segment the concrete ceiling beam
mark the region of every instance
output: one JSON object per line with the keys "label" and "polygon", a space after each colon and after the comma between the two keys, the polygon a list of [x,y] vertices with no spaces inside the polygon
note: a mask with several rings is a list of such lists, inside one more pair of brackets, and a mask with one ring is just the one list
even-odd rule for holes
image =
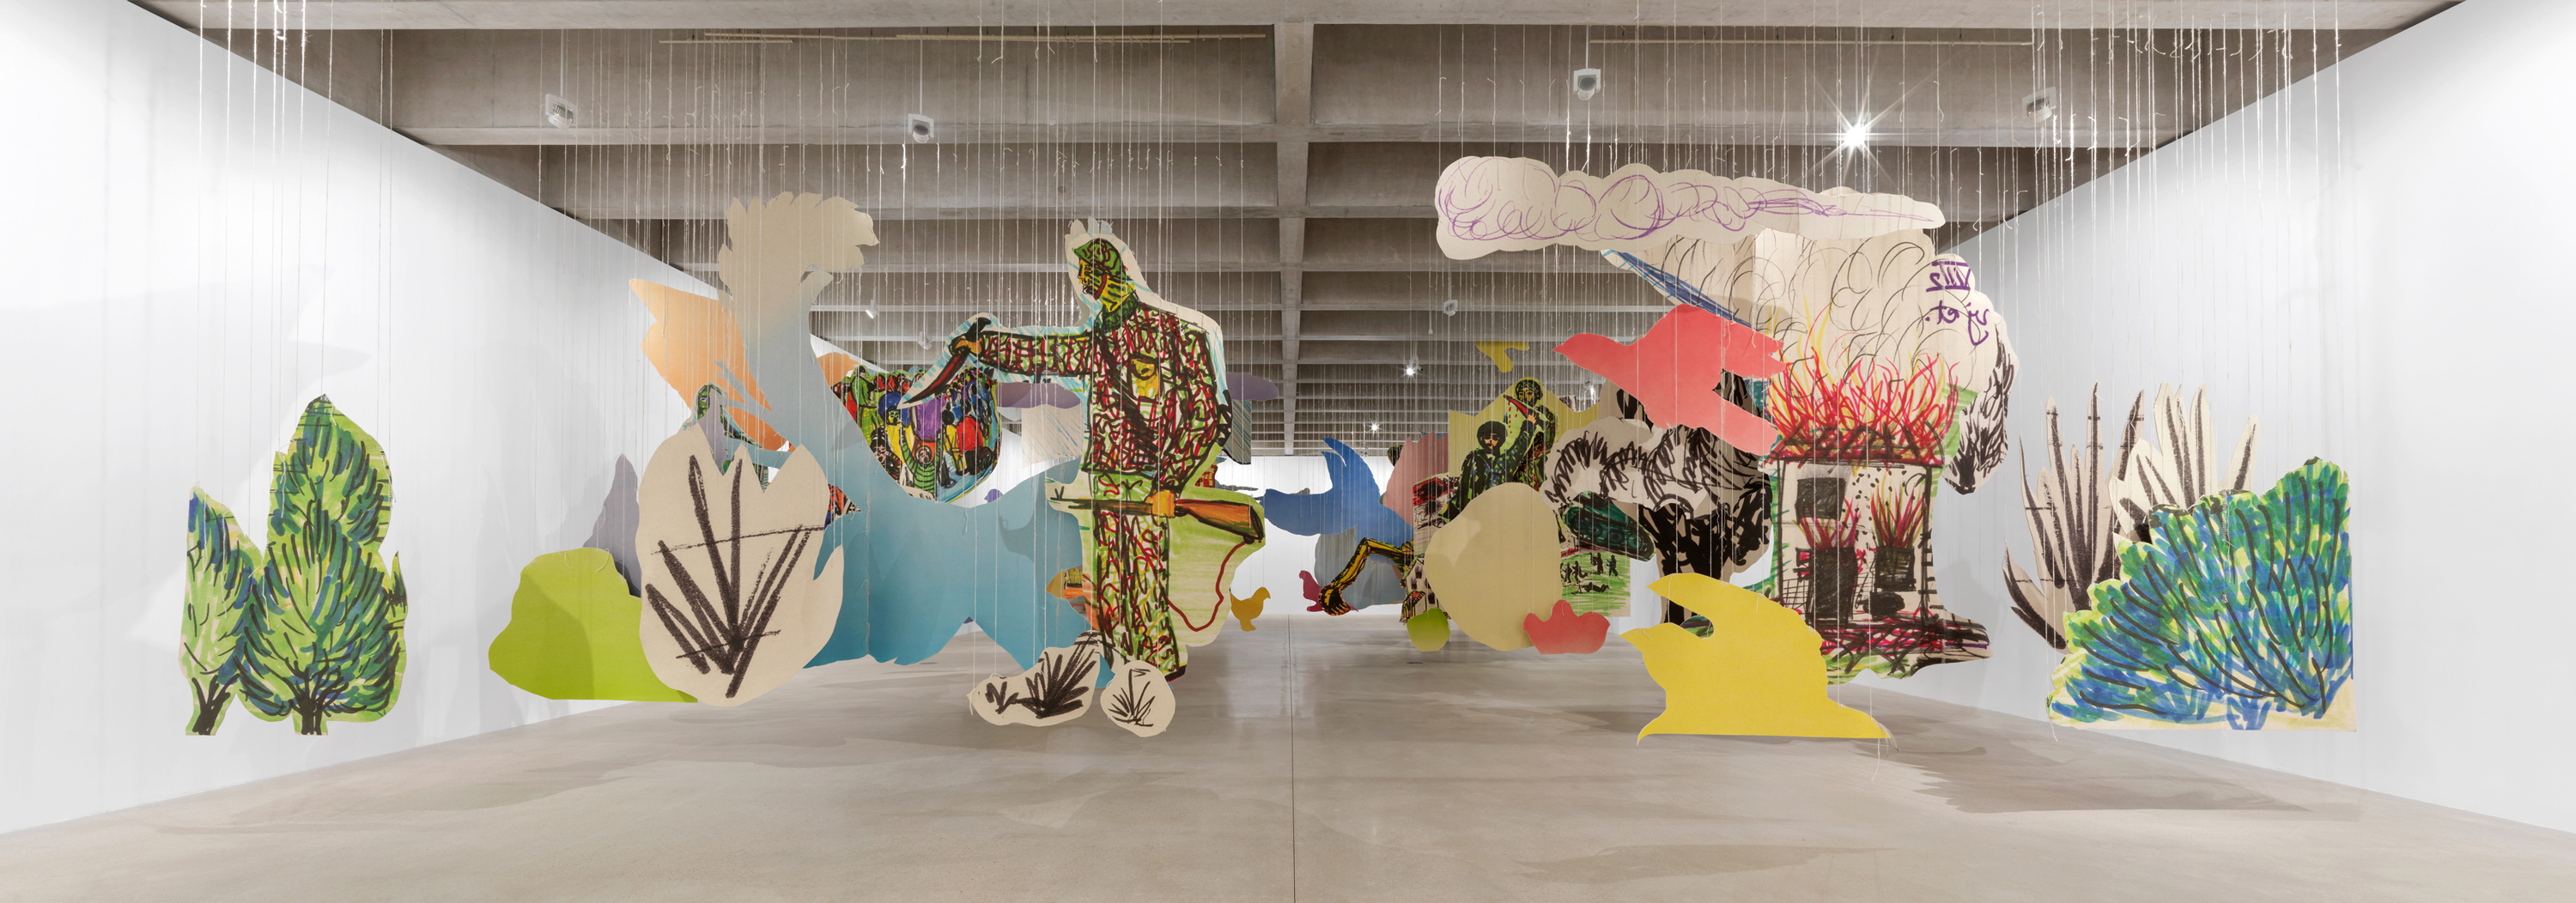
{"label": "concrete ceiling beam", "polygon": [[[337,0],[329,4],[297,5],[296,27],[358,29],[603,29],[950,28],[972,21],[1019,28],[1044,24],[1073,35],[1092,27],[1189,27],[1284,21],[1368,24],[1627,25],[1639,23],[1642,9],[1634,0],[1486,0],[1464,4],[1448,0],[1196,0],[1190,3],[1110,6],[1069,0],[479,0]],[[1765,27],[1998,29],[2028,28],[2032,22],[2074,28],[2397,28],[2447,5],[2446,0],[2131,0],[2111,5],[2092,0],[1873,0],[1867,3],[1742,3],[1737,0],[1679,0],[1650,7],[1655,20]],[[249,0],[139,0],[138,4],[191,27],[225,23],[229,7],[264,8],[274,4]]]}

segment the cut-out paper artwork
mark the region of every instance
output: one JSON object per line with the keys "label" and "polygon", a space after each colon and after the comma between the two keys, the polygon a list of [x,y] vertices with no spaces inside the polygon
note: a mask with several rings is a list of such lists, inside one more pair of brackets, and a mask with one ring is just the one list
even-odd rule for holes
{"label": "cut-out paper artwork", "polygon": [[2024,507],[2034,545],[2036,576],[2023,570],[2007,549],[2003,574],[2015,614],[2054,648],[2067,649],[2064,621],[2068,613],[2090,609],[2090,587],[2121,575],[2114,540],[2146,541],[2150,512],[2159,507],[2188,505],[2214,493],[2245,491],[2258,437],[2257,425],[2251,418],[2229,456],[2219,457],[2205,402],[2206,387],[2197,392],[2188,411],[2171,384],[2157,389],[2154,430],[2161,442],[2147,442],[2139,433],[2147,411],[2144,391],[2134,399],[2114,455],[2105,457],[2097,383],[2088,404],[2086,444],[2070,451],[2064,444],[2054,399],[2047,409],[2049,467],[2034,484],[2025,469],[2023,480]]}
{"label": "cut-out paper artwork", "polygon": [[1093,709],[1107,645],[1098,631],[1085,631],[1069,646],[1044,649],[1035,665],[1015,676],[992,675],[969,689],[966,696],[970,709],[986,721],[998,725],[1049,726],[1078,718]]}
{"label": "cut-out paper artwork", "polygon": [[1534,487],[1545,484],[1548,456],[1561,437],[1592,422],[1599,413],[1598,407],[1575,411],[1545,389],[1540,380],[1524,378],[1515,382],[1507,391],[1479,411],[1469,414],[1449,413],[1450,456],[1448,474],[1456,483],[1441,517],[1452,520],[1482,493],[1501,484],[1518,483]]}
{"label": "cut-out paper artwork", "polygon": [[[1630,598],[1630,557],[1624,553],[1596,548],[1575,540],[1561,531],[1562,548],[1559,560],[1559,597],[1579,611],[1614,617],[1626,617]],[[1578,507],[1563,510],[1562,515],[1582,514],[1586,509]],[[1609,514],[1618,514],[1618,508],[1603,506]]]}
{"label": "cut-out paper artwork", "polygon": [[1689,426],[1708,430],[1733,447],[1755,455],[1769,454],[1781,435],[1769,420],[1718,393],[1729,374],[1745,380],[1767,380],[1780,375],[1784,366],[1777,356],[1782,343],[1744,324],[1696,307],[1677,305],[1632,345],[1591,333],[1577,335],[1556,347],[1571,363],[1602,376],[1641,402],[1654,423],[1668,426]]}
{"label": "cut-out paper artwork", "polygon": [[2067,614],[2067,654],[2055,671],[2049,705],[2052,721],[2079,726],[2351,730],[2354,724],[2348,477],[2337,465],[2313,458],[2260,495],[2235,490],[2204,496],[2190,506],[2157,508],[2148,515],[2148,540],[2119,544],[2121,576],[2091,587],[2091,609]]}
{"label": "cut-out paper artwork", "polygon": [[2124,433],[2112,500],[2120,514],[2122,534],[2134,540],[2146,539],[2150,511],[2163,506],[2186,506],[2217,493],[2247,491],[2252,462],[2259,443],[2259,424],[2250,417],[2238,440],[2222,456],[2206,401],[2206,385],[2195,391],[2187,409],[2175,385],[2159,385],[2153,408],[2154,443],[2145,442],[2138,430],[2146,398],[2143,392],[2134,400]]}
{"label": "cut-out paper artwork", "polygon": [[[996,382],[992,384],[992,393],[997,407],[1022,408],[1046,407],[1069,408],[1082,404],[1081,396],[1054,381],[1041,379],[1030,381]],[[922,375],[917,370],[912,376]]]}
{"label": "cut-out paper artwork", "polygon": [[843,561],[822,540],[831,495],[819,463],[801,447],[792,453],[764,487],[753,475],[748,452],[738,451],[730,462],[714,457],[699,431],[685,428],[656,449],[640,482],[637,548],[644,564],[644,610],[639,629],[643,651],[655,674],[667,686],[713,705],[739,705],[780,685],[806,665],[829,638],[841,613]]}
{"label": "cut-out paper artwork", "polygon": [[1450,639],[1449,619],[1445,612],[1436,607],[1409,617],[1404,621],[1410,643],[1419,651],[1429,652],[1441,650]]}
{"label": "cut-out paper artwork", "polygon": [[[1713,433],[1695,427],[1659,428],[1648,420],[1606,416],[1568,434],[1555,451],[1544,492],[1551,502],[1566,510],[1570,527],[1584,498],[1601,497],[1628,508],[1663,574],[1700,573],[1724,579],[1751,567],[1770,545],[1771,483],[1759,457],[1721,442]],[[1750,402],[1743,380],[1728,383],[1732,397]],[[1624,402],[1625,393],[1616,393],[1612,402]]]}
{"label": "cut-out paper artwork", "polygon": [[1273,490],[1263,493],[1263,510],[1272,523],[1293,534],[1319,536],[1312,573],[1319,581],[1319,609],[1334,615],[1401,600],[1405,594],[1400,573],[1411,566],[1415,553],[1414,530],[1404,517],[1386,506],[1365,456],[1340,441],[1326,437],[1325,463],[1331,487],[1324,493],[1287,493]]}
{"label": "cut-out paper artwork", "polygon": [[867,446],[889,477],[914,497],[950,501],[966,497],[990,475],[1000,459],[999,440],[1002,433],[997,414],[994,384],[989,370],[970,368],[957,375],[942,391],[906,406],[904,392],[927,371],[868,372],[853,371],[831,388],[865,435]]}
{"label": "cut-out paper artwork", "polygon": [[[1818,239],[1772,231],[1734,242],[1677,241],[1622,263],[1677,301],[1726,314],[1782,341],[1783,372],[1762,387],[1756,405],[1781,431],[1771,462],[1779,551],[1772,557],[1774,598],[1803,614],[1824,636],[1837,680],[1866,669],[1901,678],[1931,664],[1975,660],[1988,654],[1984,628],[1941,607],[1931,580],[1930,506],[1941,482],[1972,491],[1999,459],[2004,396],[2009,388],[2014,361],[1999,318],[1979,293],[1965,262],[1937,253],[1923,232],[1909,227],[1864,239]],[[1995,452],[1962,468],[1961,450],[1972,446]]]}
{"label": "cut-out paper artwork", "polygon": [[1323,456],[1330,487],[1322,493],[1265,491],[1260,498],[1265,517],[1284,531],[1297,535],[1319,536],[1356,528],[1360,537],[1398,545],[1411,541],[1411,527],[1404,517],[1384,504],[1382,494],[1365,456],[1340,441],[1326,437]]}
{"label": "cut-out paper artwork", "polygon": [[1672,300],[1733,317],[1783,342],[1784,375],[1768,388],[1768,412],[1783,434],[1783,456],[1806,460],[1884,460],[1896,456],[1939,465],[1953,489],[1973,493],[2002,461],[2009,392],[2017,366],[2002,317],[1975,287],[1971,266],[1957,256],[1940,254],[1924,231],[1908,228],[1860,240],[1820,240],[1774,231],[1730,242],[1683,240],[1630,256],[1609,255],[1612,263],[1637,273]]}
{"label": "cut-out paper artwork", "polygon": [[1887,731],[1865,713],[1838,704],[1829,697],[1819,635],[1797,614],[1753,592],[1703,575],[1685,574],[1661,578],[1648,588],[1709,620],[1712,634],[1702,638],[1671,622],[1620,634],[1642,651],[1649,676],[1666,691],[1665,711],[1641,729],[1639,737],[1661,733],[1867,738],[1888,737]]}
{"label": "cut-out paper artwork", "polygon": [[1540,654],[1586,654],[1597,652],[1604,644],[1610,624],[1606,616],[1596,613],[1577,613],[1568,601],[1559,600],[1548,618],[1533,614],[1524,615],[1524,629]]}
{"label": "cut-out paper artwork", "polygon": [[1118,726],[1139,737],[1155,736],[1168,729],[1176,712],[1176,699],[1164,674],[1147,662],[1131,661],[1120,665],[1109,681],[1097,694],[1098,704],[1105,716]]}
{"label": "cut-out paper artwork", "polygon": [[[1023,666],[1034,664],[1042,648],[1068,645],[1085,627],[1081,615],[1044,592],[1047,577],[1081,564],[1082,551],[1073,519],[1044,505],[1044,480],[1030,479],[984,504],[966,507],[915,498],[884,472],[849,411],[821,377],[810,328],[815,298],[842,273],[862,267],[864,246],[876,244],[871,219],[846,199],[782,193],[769,199],[738,199],[726,209],[726,243],[717,254],[721,306],[737,324],[735,345],[704,350],[717,361],[739,360],[749,368],[742,377],[757,393],[716,396],[717,409],[730,416],[758,418],[799,449],[828,451],[821,462],[830,483],[847,501],[820,541],[842,565],[842,613],[812,665],[867,656],[898,665],[922,661],[945,647],[969,619]],[[726,439],[730,447],[714,456],[723,462],[739,450],[763,468],[784,466],[787,450]],[[690,399],[698,387],[673,386]],[[1051,478],[1070,479],[1072,467]],[[1065,411],[1043,405],[1032,412]]]}
{"label": "cut-out paper artwork", "polygon": [[1252,415],[1247,405],[1240,398],[1229,401],[1227,424],[1222,447],[1224,458],[1238,464],[1251,464],[1253,457],[1252,435],[1254,431]]}
{"label": "cut-out paper artwork", "polygon": [[193,491],[188,516],[190,532],[181,634],[181,662],[193,702],[187,733],[195,735],[214,735],[232,705],[240,677],[240,621],[244,611],[260,603],[262,574],[260,549],[240,530],[231,512],[199,488]]}
{"label": "cut-out paper artwork", "polygon": [[1426,479],[1444,472],[1450,464],[1447,434],[1425,433],[1408,440],[1390,450],[1392,471],[1380,495],[1382,505],[1402,515],[1414,510],[1413,497],[1415,486]]}
{"label": "cut-out paper artwork", "polygon": [[1276,383],[1268,379],[1245,373],[1235,372],[1226,374],[1225,382],[1229,396],[1237,401],[1254,402],[1279,400],[1281,396],[1279,388]]}
{"label": "cut-out paper artwork", "polygon": [[1333,615],[1403,601],[1408,593],[1402,574],[1415,564],[1414,545],[1392,546],[1377,540],[1362,538],[1356,528],[1316,538],[1314,569],[1306,573],[1317,580],[1314,610]]}
{"label": "cut-out paper artwork", "polygon": [[1512,351],[1527,351],[1530,345],[1522,341],[1475,341],[1474,347],[1491,360],[1498,372],[1508,374],[1514,369],[1515,363],[1507,352]]}
{"label": "cut-out paper artwork", "polygon": [[635,551],[635,533],[640,517],[637,498],[640,477],[626,456],[620,455],[615,463],[610,484],[591,534],[583,547],[602,550],[610,555],[617,572],[627,585],[629,595],[641,596],[641,567]]}
{"label": "cut-out paper artwork", "polygon": [[749,440],[763,448],[778,449],[784,441],[771,426],[746,408],[767,402],[747,362],[740,327],[735,315],[720,300],[643,280],[630,280],[630,289],[655,317],[642,342],[642,350],[668,384],[685,398],[696,399],[703,387],[714,386],[726,403],[732,421],[738,424]]}
{"label": "cut-out paper artwork", "polygon": [[1023,454],[1029,462],[1042,462],[1083,458],[1088,448],[1088,426],[1089,414],[1086,406],[1077,405],[1069,408],[1037,407],[1028,409],[1022,419]]}
{"label": "cut-out paper artwork", "polygon": [[1817,193],[1767,179],[1718,177],[1698,170],[1659,172],[1643,164],[1629,164],[1602,178],[1578,171],[1558,174],[1551,165],[1531,158],[1468,157],[1451,162],[1435,185],[1439,246],[1451,259],[1473,259],[1497,251],[1525,251],[1565,244],[1595,250],[1645,251],[1679,238],[1727,242],[1768,229],[1821,238],[1858,239],[1898,229],[1931,229],[1946,223],[1938,207],[1894,194],[1863,194],[1839,188]]}
{"label": "cut-out paper artwork", "polygon": [[1229,598],[1229,612],[1239,623],[1241,629],[1248,632],[1257,629],[1253,623],[1263,612],[1270,593],[1267,587],[1255,589],[1251,596],[1239,598]]}
{"label": "cut-out paper artwork", "polygon": [[1458,482],[1454,476],[1442,475],[1423,479],[1412,487],[1413,548],[1416,552],[1411,567],[1403,571],[1406,595],[1402,614],[1408,618],[1437,607],[1437,599],[1424,568],[1425,559],[1421,552],[1428,550],[1439,530],[1448,523],[1447,511]]}
{"label": "cut-out paper artwork", "polygon": [[[1183,493],[1170,524],[1168,579],[1170,612],[1176,637],[1186,646],[1204,645],[1215,640],[1228,616],[1229,606],[1238,603],[1229,591],[1243,563],[1267,543],[1264,510],[1247,494],[1195,484]],[[1259,603],[1254,603],[1253,614],[1259,614]]]}
{"label": "cut-out paper artwork", "polygon": [[1178,512],[1176,502],[1218,451],[1230,419],[1223,391],[1222,331],[1204,314],[1166,302],[1147,286],[1138,260],[1127,245],[1097,222],[1072,224],[1064,243],[1069,272],[1080,297],[1096,311],[1084,325],[1065,329],[1011,331],[970,326],[949,342],[950,351],[1000,371],[1035,376],[1087,379],[1088,445],[1081,467],[1091,481],[1089,514],[1096,591],[1110,616],[1103,624],[1108,645],[1124,660],[1145,660],[1170,675],[1180,675],[1184,656],[1171,617],[1169,589],[1170,521]]}
{"label": "cut-out paper artwork", "polygon": [[2023,478],[2024,509],[2035,547],[2036,578],[2022,570],[2008,548],[2003,562],[2006,589],[2012,598],[2014,614],[2055,649],[2066,650],[2065,618],[2068,614],[2090,608],[2089,587],[2120,575],[2116,547],[2120,516],[2114,503],[2120,460],[2105,460],[2097,383],[2093,388],[2086,415],[2087,441],[2070,455],[2061,438],[2059,412],[2053,398],[2047,403],[2048,466],[2033,483],[2025,467]]}
{"label": "cut-out paper artwork", "polygon": [[298,734],[321,735],[330,721],[375,721],[398,702],[406,657],[404,630],[409,601],[398,555],[389,560],[379,552],[392,517],[392,474],[381,446],[323,396],[303,410],[286,451],[275,456],[266,549],[251,545],[227,509],[199,489],[190,498],[186,593],[182,615],[182,664],[195,706],[188,733],[211,734],[218,729],[229,701],[237,698],[255,717],[272,722],[292,718]]}
{"label": "cut-out paper artwork", "polygon": [[510,621],[491,644],[486,655],[491,670],[521,690],[549,699],[695,702],[694,697],[670,688],[654,674],[640,644],[641,599],[631,594],[610,553],[593,547],[541,555],[524,568],[512,603]]}
{"label": "cut-out paper artwork", "polygon": [[1799,613],[1823,636],[1828,664],[1836,682],[1866,670],[1901,679],[1932,665],[1983,659],[1990,654],[1990,641],[1983,626],[1942,606],[1934,580],[1928,513],[1940,480],[1933,468],[1903,465],[1871,466],[1834,462],[1785,461],[1775,465],[1779,478],[1781,547],[1775,561],[1775,599]]}
{"label": "cut-out paper artwork", "polygon": [[1523,624],[1525,615],[1549,613],[1558,600],[1560,544],[1556,511],[1537,490],[1518,483],[1507,483],[1487,491],[1436,533],[1424,555],[1424,570],[1451,622],[1472,639],[1498,650],[1520,649],[1532,644]]}

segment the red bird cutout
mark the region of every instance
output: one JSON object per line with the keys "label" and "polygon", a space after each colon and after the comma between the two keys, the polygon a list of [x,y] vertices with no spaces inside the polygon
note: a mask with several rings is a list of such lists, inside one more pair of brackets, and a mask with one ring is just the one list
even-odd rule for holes
{"label": "red bird cutout", "polygon": [[1524,627],[1540,654],[1587,654],[1597,652],[1604,644],[1610,624],[1606,616],[1598,613],[1575,614],[1569,601],[1557,600],[1549,618],[1543,620],[1533,613],[1524,616]]}
{"label": "red bird cutout", "polygon": [[1757,455],[1768,455],[1781,435],[1769,421],[1726,400],[1715,391],[1728,371],[1747,379],[1768,379],[1784,373],[1785,366],[1777,357],[1783,343],[1698,307],[1683,305],[1669,312],[1631,346],[1594,333],[1578,334],[1557,346],[1557,351],[1578,366],[1602,376],[1638,400],[1658,426],[1690,425],[1708,430],[1734,448]]}

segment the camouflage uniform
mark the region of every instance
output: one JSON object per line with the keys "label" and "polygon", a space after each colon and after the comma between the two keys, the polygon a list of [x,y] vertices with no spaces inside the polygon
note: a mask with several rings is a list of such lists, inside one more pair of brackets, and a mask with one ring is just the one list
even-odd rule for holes
{"label": "camouflage uniform", "polygon": [[1113,245],[1098,239],[1076,250],[1088,273],[1095,266],[1106,272],[1098,288],[1087,286],[1103,307],[1083,332],[1033,336],[988,330],[980,335],[976,356],[996,370],[1030,375],[1089,377],[1088,445],[1082,467],[1094,479],[1095,592],[1111,647],[1126,659],[1145,661],[1173,674],[1181,664],[1168,601],[1169,513],[1131,513],[1134,508],[1161,492],[1177,500],[1221,439],[1227,413],[1221,401],[1206,330],[1139,301]]}

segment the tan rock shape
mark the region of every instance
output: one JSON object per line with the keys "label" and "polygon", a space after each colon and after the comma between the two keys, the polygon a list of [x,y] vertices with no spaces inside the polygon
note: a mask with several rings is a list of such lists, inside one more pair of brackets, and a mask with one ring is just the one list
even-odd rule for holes
{"label": "tan rock shape", "polygon": [[1556,514],[1536,488],[1509,482],[1483,492],[1432,538],[1425,560],[1426,575],[1452,623],[1476,641],[1499,650],[1520,649],[1533,644],[1522,624],[1528,614],[1546,615],[1559,597],[1559,545]]}
{"label": "tan rock shape", "polygon": [[820,464],[800,447],[763,487],[744,453],[720,469],[703,432],[691,427],[665,441],[654,454],[641,481],[636,547],[644,583],[644,605],[638,628],[647,663],[666,685],[712,705],[738,705],[773,689],[799,672],[830,638],[840,613],[843,559],[836,555],[818,575],[814,561],[830,549],[821,540],[830,491]]}

